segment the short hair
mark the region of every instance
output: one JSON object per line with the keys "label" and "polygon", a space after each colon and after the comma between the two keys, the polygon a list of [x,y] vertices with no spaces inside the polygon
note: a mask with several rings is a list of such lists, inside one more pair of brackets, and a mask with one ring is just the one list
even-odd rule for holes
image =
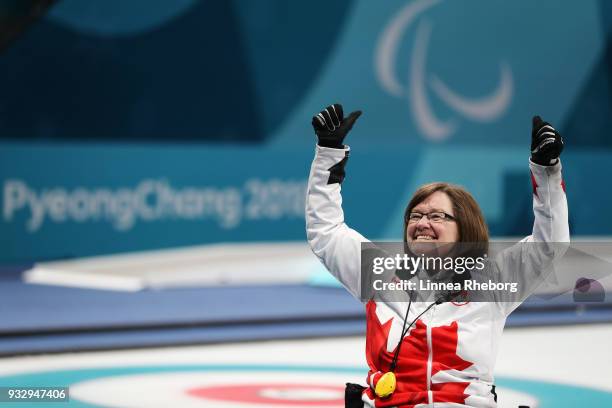
{"label": "short hair", "polygon": [[443,182],[435,182],[421,186],[414,194],[407,206],[404,215],[404,235],[403,240],[407,244],[407,236],[408,218],[413,209],[432,194],[439,191],[447,194],[451,201],[453,206],[454,217],[458,226],[459,237],[458,242],[473,243],[478,243],[476,250],[481,253],[488,250],[489,234],[487,225],[481,210],[476,201],[470,193],[461,186]]}

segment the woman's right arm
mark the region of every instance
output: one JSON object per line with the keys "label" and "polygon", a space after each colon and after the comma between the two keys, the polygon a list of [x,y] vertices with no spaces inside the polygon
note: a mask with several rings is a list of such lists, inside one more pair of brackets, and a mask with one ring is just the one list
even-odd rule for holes
{"label": "woman's right arm", "polygon": [[368,240],[346,225],[342,208],[341,185],[344,179],[344,171],[349,155],[349,147],[342,144],[344,138],[361,112],[354,112],[344,119],[342,107],[336,104],[328,107],[313,118],[313,126],[319,139],[309,177],[306,201],[306,226],[307,238],[312,251],[353,296],[360,299],[361,243]]}
{"label": "woman's right arm", "polygon": [[360,270],[361,242],[367,241],[362,235],[348,227],[344,221],[344,214],[342,209],[341,184],[344,177],[344,167],[348,159],[349,151],[348,146],[343,149],[336,149],[317,146],[314,160],[312,164],[308,184],[306,204],[306,228],[308,241],[313,252],[321,261],[335,278],[336,277],[353,296],[360,299]]}

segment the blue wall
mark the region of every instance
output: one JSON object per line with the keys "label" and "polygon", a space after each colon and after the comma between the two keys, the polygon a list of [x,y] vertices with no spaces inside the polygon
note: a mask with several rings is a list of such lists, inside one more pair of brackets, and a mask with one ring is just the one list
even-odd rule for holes
{"label": "blue wall", "polygon": [[394,2],[349,1],[300,3],[271,0],[92,1],[60,0],[0,55],[0,178],[2,207],[0,261],[19,261],[230,241],[304,239],[303,194],[314,143],[309,117],[329,103],[340,101],[347,108],[365,111],[347,140],[353,149],[344,188],[347,221],[371,238],[399,239],[403,207],[414,189],[426,181],[445,180],[463,184],[476,196],[495,235],[520,235],[530,233],[530,185],[527,166],[531,115],[540,114],[563,132],[567,147],[563,157],[573,234],[610,235],[612,222],[607,203],[612,202],[608,176],[612,157],[609,35],[612,10],[607,3],[593,0],[580,2],[475,0],[468,2],[425,0]]}

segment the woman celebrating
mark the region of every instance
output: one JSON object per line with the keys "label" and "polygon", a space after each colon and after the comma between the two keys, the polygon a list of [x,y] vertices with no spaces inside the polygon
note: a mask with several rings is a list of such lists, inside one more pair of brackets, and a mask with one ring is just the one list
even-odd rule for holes
{"label": "woman celebrating", "polygon": [[[352,401],[350,395],[356,388],[347,389],[347,406],[394,407],[497,407],[493,371],[499,342],[507,316],[515,309],[519,302],[412,302],[412,296],[409,302],[386,302],[369,298],[366,304],[366,358],[369,368],[366,387],[357,389],[358,399]],[[368,241],[345,224],[340,192],[350,148],[342,142],[362,112],[356,110],[345,118],[341,104],[333,104],[314,116],[312,122],[318,141],[308,183],[306,210],[307,237],[313,252],[354,297],[361,299],[361,244]],[[445,183],[431,183],[418,189],[406,207],[403,238],[406,245],[488,242],[488,231],[481,210],[472,196],[461,187]],[[536,116],[533,121],[530,167],[533,186],[533,206],[535,218],[532,234],[520,242],[569,243],[568,213],[559,157],[564,143],[554,128]],[[495,268],[521,275],[563,255],[563,249],[550,247],[537,257],[514,247],[494,259]]]}

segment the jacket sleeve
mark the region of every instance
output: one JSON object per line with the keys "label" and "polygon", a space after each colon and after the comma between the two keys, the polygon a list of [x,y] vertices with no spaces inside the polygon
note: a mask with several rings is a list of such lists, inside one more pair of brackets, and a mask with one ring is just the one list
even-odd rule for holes
{"label": "jacket sleeve", "polygon": [[502,304],[506,314],[510,313],[554,271],[554,263],[563,257],[569,246],[570,238],[568,216],[568,208],[564,182],[562,178],[562,166],[560,160],[554,166],[543,166],[529,162],[533,192],[533,200],[534,222],[532,233],[517,244],[501,252],[495,259],[496,265],[504,279],[518,282],[520,297],[513,302],[506,302]]}
{"label": "jacket sleeve", "polygon": [[[530,168],[533,191],[533,208],[535,217],[532,235],[526,238],[526,241],[556,243],[570,243],[568,215],[568,208],[565,190],[565,186],[562,176],[562,168],[560,159],[557,164],[553,166],[541,166],[530,161]],[[555,250],[554,257],[562,256],[567,248],[567,245],[562,245],[557,248],[551,248]]]}
{"label": "jacket sleeve", "polygon": [[306,229],[308,242],[313,252],[337,280],[356,298],[360,299],[360,267],[361,243],[368,241],[357,232],[349,228],[344,221],[344,214],[342,209],[341,184],[344,178],[344,167],[348,159],[349,151],[348,145],[343,149],[336,149],[317,146],[309,177],[306,200]]}

